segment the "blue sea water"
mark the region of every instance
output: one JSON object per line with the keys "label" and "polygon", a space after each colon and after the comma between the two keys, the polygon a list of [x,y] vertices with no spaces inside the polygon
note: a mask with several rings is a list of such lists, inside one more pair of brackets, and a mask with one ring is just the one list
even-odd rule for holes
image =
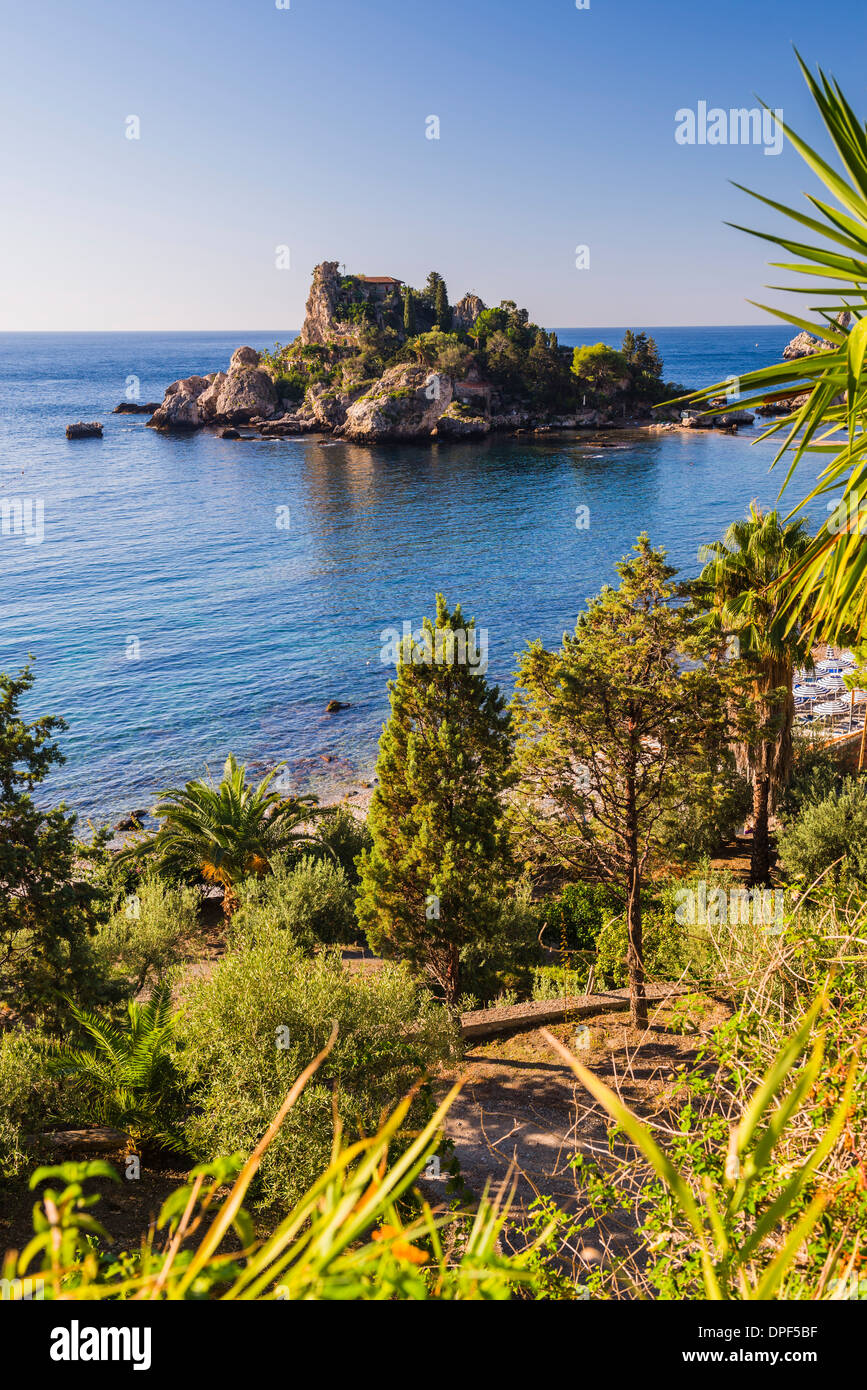
{"label": "blue sea water", "polygon": [[[588,596],[613,576],[613,564],[644,530],[687,572],[695,572],[697,546],[715,537],[756,498],[773,504],[783,475],[768,472],[773,449],[751,430],[736,436],[713,434],[495,436],[483,441],[363,447],[320,438],[231,442],[206,433],[168,437],[146,428],[145,417],[111,415],[135,375],[143,400],[160,400],[167,384],[180,376],[223,369],[240,342],[263,348],[292,333],[0,334],[0,498],[42,499],[45,540],[29,546],[22,535],[0,535],[0,669],[15,670],[32,654],[37,678],[26,712],[60,714],[69,722],[61,743],[67,759],[42,790],[88,816],[109,821],[209,767],[216,772],[229,750],[258,770],[285,759],[292,785],[331,793],[371,771],[387,702],[388,669],[380,659],[383,629],[419,624],[440,589],[488,632],[489,676],[510,688],[515,654],[533,637],[556,644]],[[701,387],[776,359],[790,334],[773,327],[651,329],[664,355],[667,379]],[[620,342],[623,329],[560,329],[561,343]],[[102,419],[104,440],[66,441],[64,426],[75,419]],[[575,529],[576,506],[590,507],[590,529]],[[352,706],[336,716],[324,712],[332,697]],[[289,529],[277,527],[280,507],[289,509]]]}

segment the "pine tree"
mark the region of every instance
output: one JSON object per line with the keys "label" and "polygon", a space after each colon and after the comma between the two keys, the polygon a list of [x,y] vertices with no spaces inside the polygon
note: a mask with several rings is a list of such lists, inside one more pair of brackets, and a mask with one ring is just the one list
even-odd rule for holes
{"label": "pine tree", "polygon": [[417,331],[416,326],[414,296],[412,290],[408,286],[404,288],[403,325],[405,334],[407,338],[416,336]]}
{"label": "pine tree", "polygon": [[512,804],[522,843],[545,864],[556,863],[576,877],[610,884],[624,905],[628,935],[628,972],[633,1026],[647,1027],[642,938],[642,885],[661,847],[665,821],[689,803],[694,771],[706,770],[724,753],[728,732],[726,691],[730,668],[707,658],[717,654],[716,639],[696,628],[692,613],[682,604],[663,550],[654,550],[644,534],[635,545],[635,555],[617,564],[620,588],[605,587],[587,606],[557,652],[548,652],[537,642],[521,656],[515,699],[516,763],[521,781]]}
{"label": "pine tree", "polygon": [[378,781],[368,818],[373,846],[361,856],[357,916],[374,950],[397,954],[425,973],[454,1010],[459,994],[461,949],[488,933],[496,917],[495,894],[508,858],[500,795],[510,782],[510,718],[498,689],[486,682],[474,621],[464,620],[459,604],[450,614],[444,596],[437,594],[436,624],[426,618],[418,639],[407,637],[395,644],[396,678],[389,683],[391,715],[383,729],[377,766]]}

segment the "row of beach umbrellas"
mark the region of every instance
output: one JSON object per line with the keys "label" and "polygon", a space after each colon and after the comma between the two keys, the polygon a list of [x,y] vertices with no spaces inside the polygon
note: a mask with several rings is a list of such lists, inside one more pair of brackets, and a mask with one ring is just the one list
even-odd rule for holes
{"label": "row of beach umbrellas", "polygon": [[807,724],[830,721],[836,732],[847,733],[850,726],[860,728],[864,720],[867,703],[867,690],[856,689],[853,693],[847,688],[843,677],[854,670],[856,663],[851,651],[836,652],[828,648],[825,656],[815,662],[815,669],[811,671],[802,670],[795,673],[794,694],[797,722]]}

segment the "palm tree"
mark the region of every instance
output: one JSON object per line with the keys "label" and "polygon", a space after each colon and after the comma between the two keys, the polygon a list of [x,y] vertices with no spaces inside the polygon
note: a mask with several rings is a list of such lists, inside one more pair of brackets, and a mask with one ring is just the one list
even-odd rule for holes
{"label": "palm tree", "polygon": [[129,1150],[138,1153],[144,1140],[156,1141],[161,1147],[183,1152],[183,1141],[165,1120],[178,1084],[171,1053],[172,1015],[170,990],[164,986],[154,988],[149,1003],[128,1002],[126,1026],[118,1026],[68,1000],[71,1014],[90,1039],[90,1044],[81,1047],[58,1043],[48,1062],[49,1071],[84,1082],[92,1097],[95,1114],[100,1123],[119,1128],[126,1136]]}
{"label": "palm tree", "polygon": [[750,711],[752,729],[737,742],[735,752],[739,769],[752,780],[754,826],[751,859],[751,882],[755,885],[768,883],[770,866],[769,817],[791,775],[794,712],[793,679],[795,665],[812,666],[809,640],[801,626],[793,623],[787,607],[790,592],[778,583],[811,544],[804,519],[784,524],[776,511],[765,512],[753,501],[746,519],[733,522],[722,540],[702,547],[698,558],[705,563],[694,590],[706,610],[708,620],[724,637],[736,640],[736,654],[746,663],[753,700]]}
{"label": "palm tree", "polygon": [[256,787],[246,784],[246,767],[228,755],[219,787],[202,780],[188,782],[184,788],[167,790],[153,813],[164,822],[153,837],[122,852],[121,858],[147,858],[164,874],[183,877],[195,873],[206,881],[223,885],[225,917],[230,916],[236,904],[235,885],[248,876],[262,877],[270,871],[272,856],[302,842],[317,844],[316,838],[301,828],[317,816],[318,798],[312,795],[285,797],[268,787],[281,765],[271,771]]}
{"label": "palm tree", "polygon": [[[765,432],[782,440],[775,461],[791,456],[784,488],[808,453],[814,455],[808,495],[789,513],[793,515],[817,497],[829,498],[828,516],[785,579],[792,610],[801,622],[810,622],[815,638],[848,643],[867,640],[867,361],[867,133],[837,83],[820,70],[815,78],[797,54],[807,86],[833,144],[837,159],[831,164],[775,115],[784,135],[823,186],[824,197],[805,193],[809,207],[800,211],[748,189],[742,190],[790,222],[777,233],[738,228],[771,243],[793,258],[771,264],[798,277],[796,283],[768,287],[808,298],[809,309],[797,302],[793,310],[756,305],[813,339],[809,354],[739,375],[741,410],[771,404],[778,417]],[[728,384],[719,383],[685,398],[708,407]]]}

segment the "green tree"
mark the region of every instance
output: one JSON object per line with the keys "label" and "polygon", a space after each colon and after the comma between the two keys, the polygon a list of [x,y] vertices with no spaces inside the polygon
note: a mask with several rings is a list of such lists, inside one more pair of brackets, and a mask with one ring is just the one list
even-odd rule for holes
{"label": "green tree", "polygon": [[489,685],[479,667],[474,621],[465,621],[459,606],[450,614],[444,596],[437,594],[436,624],[425,618],[420,640],[404,639],[395,653],[398,674],[390,684],[391,715],[383,730],[377,767],[378,781],[368,818],[373,846],[361,856],[357,914],[374,950],[389,950],[411,961],[440,989],[452,1010],[458,998],[460,950],[489,932],[497,913],[495,898],[507,852],[500,797],[509,780],[510,720],[498,689]]}
{"label": "green tree", "polygon": [[268,788],[278,769],[274,768],[256,787],[247,785],[245,768],[228,755],[219,787],[200,780],[166,791],[153,813],[163,822],[155,835],[124,850],[119,859],[139,858],[153,863],[159,873],[184,878],[191,874],[224,887],[224,914],[230,916],[236,903],[235,885],[247,877],[268,874],[272,855],[303,843],[315,843],[314,837],[302,828],[318,814],[316,796],[286,797]]}
{"label": "green tree", "polygon": [[560,650],[551,653],[535,642],[521,655],[514,704],[519,782],[511,810],[528,862],[556,863],[577,879],[589,878],[613,887],[626,913],[631,1011],[634,1027],[647,1026],[642,937],[642,884],[662,851],[667,818],[691,797],[687,768],[701,769],[723,749],[728,728],[721,689],[728,668],[710,661],[714,640],[697,629],[662,550],[653,549],[646,535],[641,535],[633,553],[618,564],[619,588],[605,587],[579,616],[573,636],[565,633]]}
{"label": "green tree", "polygon": [[417,331],[416,324],[414,294],[410,286],[405,286],[403,294],[403,322],[404,332],[407,337],[414,337]]}
{"label": "green tree", "polygon": [[621,351],[626,360],[639,376],[646,375],[657,379],[661,378],[663,370],[663,361],[654,339],[643,332],[636,334],[632,329],[627,329],[624,335]]}
{"label": "green tree", "polygon": [[67,729],[64,719],[46,715],[28,724],[20,714],[20,703],[35,681],[29,664],[16,676],[0,673],[0,996],[20,1009],[35,1008],[38,1012],[62,1009],[64,991],[96,987],[89,936],[94,924],[95,893],[75,876],[76,845],[74,837],[75,817],[62,805],[45,812],[36,805],[32,794],[54,767],[66,761],[52,736]]}
{"label": "green tree", "polygon": [[631,377],[630,365],[622,353],[600,342],[596,344],[577,347],[573,350],[572,372],[582,382],[589,386],[592,390],[605,393],[619,386],[624,387],[629,384]]}
{"label": "green tree", "polygon": [[753,696],[748,710],[750,726],[736,744],[738,767],[753,783],[753,839],[751,853],[751,882],[756,885],[768,882],[770,869],[769,815],[775,810],[792,770],[794,709],[793,678],[795,665],[812,665],[810,642],[801,625],[793,622],[788,608],[789,590],[779,583],[811,543],[803,518],[784,525],[776,511],[764,512],[754,501],[746,519],[733,522],[722,540],[701,548],[699,558],[705,563],[694,589],[700,603],[706,606],[709,622],[719,634],[736,643],[735,652],[744,664]]}
{"label": "green tree", "polygon": [[[780,120],[776,121],[786,138],[827,191],[824,197],[807,192],[808,211],[798,211],[748,189],[742,190],[797,225],[780,229],[780,234],[741,228],[781,249],[795,260],[772,263],[800,278],[797,283],[774,287],[807,299],[812,308],[804,309],[802,299],[789,310],[759,306],[808,337],[807,353],[739,376],[741,409],[771,403],[786,410],[771,428],[782,439],[775,462],[789,454],[789,477],[812,452],[807,495],[801,507],[817,496],[834,497],[839,502],[806,547],[787,581],[793,608],[817,635],[832,641],[860,641],[867,637],[867,475],[862,465],[867,442],[867,166],[866,130],[836,82],[819,69],[816,79],[797,54],[807,86],[837,153],[837,168]],[[702,405],[728,389],[730,379],[685,398]]]}
{"label": "green tree", "polygon": [[452,325],[452,312],[449,305],[445,281],[440,277],[437,281],[434,306],[436,318],[436,326],[443,332],[450,332]]}

